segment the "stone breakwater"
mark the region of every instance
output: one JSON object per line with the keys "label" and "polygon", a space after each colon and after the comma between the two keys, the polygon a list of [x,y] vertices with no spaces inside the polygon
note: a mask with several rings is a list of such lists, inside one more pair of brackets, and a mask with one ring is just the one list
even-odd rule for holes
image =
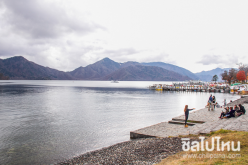
{"label": "stone breakwater", "polygon": [[[86,164],[90,165],[95,164],[131,164],[129,165],[145,164],[143,165],[158,163],[163,159],[169,156],[177,153],[182,151],[182,147],[181,138],[177,137],[167,137],[169,136],[188,135],[190,134],[207,133],[221,129],[221,128],[229,130],[248,131],[248,115],[246,114],[241,116],[237,118],[223,119],[222,120],[218,118],[223,108],[218,108],[214,111],[207,111],[207,108],[206,108],[190,113],[189,120],[198,119],[205,120],[205,124],[197,124],[184,129],[184,125],[173,124],[165,123],[165,122],[138,130],[139,131],[144,133],[153,134],[150,136],[159,137],[159,138],[136,139],[120,143],[98,150],[86,153],[82,155],[63,162],[58,163],[58,165],[73,165]],[[248,97],[244,97],[229,103],[228,102],[228,106],[233,106],[237,104],[243,104],[248,111]],[[178,119],[183,119],[185,116],[179,116]],[[171,129],[167,129],[169,125]],[[192,140],[200,140],[198,139],[191,139]]]}

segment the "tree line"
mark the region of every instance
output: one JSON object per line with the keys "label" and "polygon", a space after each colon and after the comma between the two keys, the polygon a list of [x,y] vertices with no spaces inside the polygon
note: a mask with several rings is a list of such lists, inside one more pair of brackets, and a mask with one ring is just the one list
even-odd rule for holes
{"label": "tree line", "polygon": [[245,82],[243,81],[247,82],[248,74],[248,66],[241,63],[238,64],[239,66],[238,70],[234,69],[235,68],[232,68],[228,71],[225,70],[224,73],[221,74],[222,80],[224,80],[224,81],[229,83],[230,85],[233,82],[240,81]]}
{"label": "tree line", "polygon": [[8,80],[9,78],[10,77],[3,75],[5,74],[0,73],[0,80]]}

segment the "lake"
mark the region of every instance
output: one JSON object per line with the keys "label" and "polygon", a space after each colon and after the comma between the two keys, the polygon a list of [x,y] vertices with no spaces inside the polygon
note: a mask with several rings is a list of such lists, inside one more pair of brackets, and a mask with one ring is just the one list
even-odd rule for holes
{"label": "lake", "polygon": [[[22,80],[2,80],[0,83],[0,164],[51,164],[59,162],[87,152],[109,146],[119,142],[128,141],[130,136],[130,131],[134,130],[169,120],[174,117],[181,115],[186,104],[191,108],[201,109],[205,107],[210,93],[156,91],[147,89],[149,85],[161,83],[171,84],[173,82],[135,81],[122,81],[118,83],[112,83],[108,81],[78,81]],[[222,105],[225,98],[227,102],[240,98],[240,96],[231,94],[221,93],[213,93],[220,104]]]}

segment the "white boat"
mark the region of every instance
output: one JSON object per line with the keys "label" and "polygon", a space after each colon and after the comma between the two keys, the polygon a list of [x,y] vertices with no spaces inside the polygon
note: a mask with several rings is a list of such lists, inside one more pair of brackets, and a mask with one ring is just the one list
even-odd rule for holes
{"label": "white boat", "polygon": [[248,94],[248,85],[246,84],[242,84],[241,86],[240,84],[237,91],[239,94],[246,95]]}
{"label": "white boat", "polygon": [[118,80],[111,80],[111,83],[119,83]]}
{"label": "white boat", "polygon": [[153,86],[149,86],[149,89],[155,90],[156,88],[156,84],[151,85]]}

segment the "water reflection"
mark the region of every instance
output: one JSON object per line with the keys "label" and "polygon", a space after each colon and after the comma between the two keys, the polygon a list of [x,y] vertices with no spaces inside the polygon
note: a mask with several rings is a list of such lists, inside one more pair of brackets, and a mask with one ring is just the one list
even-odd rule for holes
{"label": "water reflection", "polygon": [[[103,88],[100,81],[98,87],[87,87],[66,85],[52,86],[44,84],[42,85],[39,80],[39,85],[37,81],[33,87],[30,82],[25,85],[20,84],[6,85],[0,85],[0,99],[1,103],[0,116],[0,164],[49,164],[64,160],[83,153],[111,145],[123,141],[129,140],[129,132],[140,128],[168,120],[183,113],[183,108],[185,104],[198,109],[204,107],[210,93],[171,92],[161,92],[144,89],[126,88]],[[216,93],[217,102],[225,99],[230,100],[238,99],[238,96],[228,94]],[[138,84],[133,85],[138,87]]]}

